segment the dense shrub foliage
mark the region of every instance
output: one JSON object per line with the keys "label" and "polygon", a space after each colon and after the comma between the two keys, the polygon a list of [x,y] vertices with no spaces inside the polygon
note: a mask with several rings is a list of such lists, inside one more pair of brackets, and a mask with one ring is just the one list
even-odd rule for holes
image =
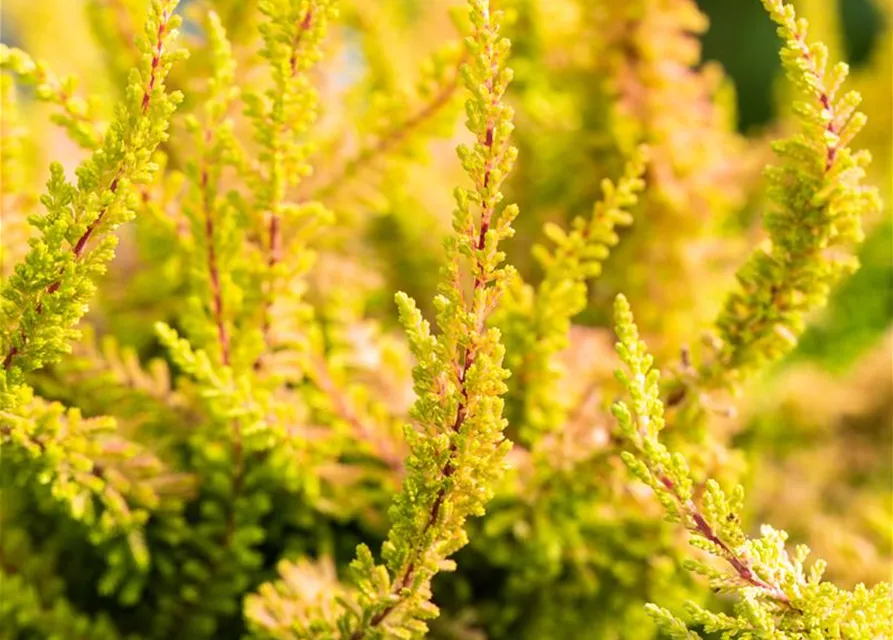
{"label": "dense shrub foliage", "polygon": [[[329,0],[42,0],[40,5],[10,0],[3,7],[14,42],[2,45],[2,203],[0,260],[0,637],[29,639],[220,638],[371,640],[377,638],[672,638],[893,640],[890,521],[890,313],[889,220],[876,184],[890,185],[890,47],[852,73],[843,61],[834,2],[761,0],[776,28],[786,80],[778,83],[779,117],[762,132],[736,131],[734,88],[718,65],[702,63],[698,38],[708,24],[693,0],[484,0],[420,2]],[[889,28],[893,8],[879,3]]]}

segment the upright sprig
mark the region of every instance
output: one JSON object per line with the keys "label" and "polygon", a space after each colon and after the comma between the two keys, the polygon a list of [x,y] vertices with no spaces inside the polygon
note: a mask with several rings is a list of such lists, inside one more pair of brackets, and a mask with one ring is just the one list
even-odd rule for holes
{"label": "upright sprig", "polygon": [[[506,64],[511,43],[498,35],[501,13],[491,11],[487,0],[469,2],[473,34],[468,39],[469,63],[462,68],[465,85],[472,97],[466,102],[467,127],[475,137],[474,145],[458,147],[459,158],[474,187],[456,189],[452,236],[445,241],[448,259],[434,303],[440,335],[434,336],[412,300],[402,293],[397,296],[401,319],[418,362],[413,383],[418,397],[411,413],[421,428],[405,430],[410,451],[404,485],[391,510],[392,527],[382,551],[385,567],[373,566],[370,552],[362,547],[354,567],[359,578],[361,613],[351,638],[422,635],[428,627],[421,621],[437,614],[430,600],[430,580],[438,571],[454,567],[447,558],[467,542],[464,524],[467,517],[483,513],[509,445],[503,436],[502,399],[508,372],[501,367],[504,351],[497,328],[487,328],[487,321],[514,270],[501,264],[505,256],[498,248],[499,242],[511,236],[517,206],[499,207],[503,197],[500,188],[518,153],[508,140],[512,129],[512,111],[502,98],[512,76]],[[462,292],[463,262],[467,260],[472,286],[468,300]],[[475,221],[471,208],[478,207],[480,218]]]}
{"label": "upright sprig", "polygon": [[759,638],[784,640],[798,638],[885,638],[893,632],[893,602],[889,583],[883,583],[870,590],[860,584],[851,593],[821,579],[826,564],[821,559],[806,569],[807,547],[800,544],[791,555],[786,549],[787,534],[764,524],[759,538],[749,538],[740,524],[745,492],[740,485],[728,496],[714,479],[708,480],[699,506],[696,496],[694,476],[684,455],[669,450],[659,439],[664,425],[664,406],[660,398],[659,371],[653,368],[653,359],[639,335],[627,300],[620,295],[615,302],[615,319],[618,342],[616,348],[624,367],[616,372],[629,397],[629,402],[618,402],[612,407],[620,432],[633,448],[621,456],[634,475],[647,484],[665,509],[668,521],[682,524],[689,532],[691,545],[724,562],[731,570],[722,570],[699,559],[687,561],[688,569],[707,578],[715,592],[737,594],[734,616],[711,612],[691,602],[686,605],[689,625],[661,607],[649,604],[649,612],[658,624],[674,638],[693,639],[701,637],[688,626],[700,627],[709,632],[722,632],[726,638]]}
{"label": "upright sprig", "polygon": [[[418,363],[414,371],[414,387],[418,397],[410,413],[418,425],[405,428],[409,453],[403,486],[390,511],[392,526],[382,550],[384,565],[377,565],[368,547],[361,545],[352,567],[358,592],[355,599],[345,601],[346,612],[335,622],[327,624],[323,613],[293,629],[294,637],[334,637],[351,638],[420,637],[428,630],[424,620],[437,616],[437,609],[431,602],[431,580],[437,572],[455,567],[448,557],[468,542],[463,524],[469,516],[481,515],[503,468],[502,461],[510,445],[503,435],[502,398],[508,373],[501,365],[504,352],[498,330],[486,324],[513,270],[501,265],[505,257],[498,244],[513,234],[511,223],[518,211],[514,205],[501,207],[501,186],[518,153],[509,141],[513,114],[503,97],[512,75],[506,64],[511,43],[499,36],[500,12],[491,12],[488,0],[470,0],[473,35],[467,39],[470,60],[463,68],[463,79],[471,96],[466,104],[467,126],[475,139],[474,145],[458,147],[459,157],[473,187],[456,189],[452,236],[446,240],[448,264],[444,267],[435,303],[439,333],[436,337],[411,298],[401,293],[396,297],[402,321]],[[259,634],[269,633],[269,626],[254,620]],[[463,292],[463,276],[472,281],[468,297]]]}
{"label": "upright sprig", "polygon": [[47,213],[30,220],[38,233],[31,243],[31,249],[4,286],[0,305],[0,410],[10,410],[19,404],[26,372],[56,361],[69,349],[68,342],[78,335],[75,327],[95,289],[93,279],[104,271],[117,243],[114,229],[134,216],[132,185],[147,182],[155,168],[151,158],[157,146],[167,138],[168,122],[181,97],[178,92],[166,93],[164,82],[172,64],[184,54],[171,47],[176,38],[179,17],[173,15],[176,0],[153,2],[144,37],[140,43],[143,58],[140,67],[132,71],[125,98],[99,148],[77,170],[78,180],[76,186],[67,181],[61,164],[53,163],[46,193],[41,199]]}
{"label": "upright sprig", "polygon": [[232,324],[241,294],[234,282],[245,268],[237,260],[244,243],[244,230],[240,228],[237,212],[221,195],[221,178],[225,169],[235,165],[237,171],[242,163],[242,151],[234,135],[234,123],[228,113],[240,90],[234,84],[236,66],[229,42],[218,15],[212,11],[207,17],[207,31],[211,55],[212,73],[201,119],[191,115],[187,118],[187,125],[194,138],[196,156],[187,163],[185,172],[191,186],[182,208],[193,232],[189,263],[192,268],[194,294],[182,321],[196,344],[215,356],[218,363],[226,368],[232,365]]}
{"label": "upright sprig", "polygon": [[826,304],[830,290],[843,277],[859,267],[852,248],[863,241],[862,220],[880,209],[877,189],[862,184],[870,157],[867,151],[854,151],[848,146],[867,121],[865,115],[856,110],[862,98],[855,91],[841,92],[849,67],[841,62],[828,69],[828,49],[823,43],[808,43],[806,20],[797,18],[794,7],[781,0],[762,0],[784,42],[781,56],[783,67],[803,100],[794,105],[801,131],[773,145],[781,163],[768,169],[769,195],[775,206],[765,217],[764,224],[769,236],[769,246],[759,248],[737,274],[739,288],[729,296],[716,322],[719,335],[718,357],[706,366],[703,375],[711,385],[731,385],[776,360],[792,349],[803,330],[806,313]]}
{"label": "upright sprig", "polygon": [[[253,122],[256,141],[259,147],[257,170],[251,181],[254,198],[254,214],[267,268],[263,278],[266,284],[262,305],[262,331],[265,343],[269,346],[272,341],[272,321],[276,311],[271,309],[278,294],[294,279],[304,274],[312,263],[313,254],[304,245],[303,239],[328,219],[328,212],[317,205],[305,206],[287,200],[288,191],[312,172],[308,159],[313,147],[303,137],[317,118],[319,97],[308,73],[323,55],[321,44],[327,32],[330,20],[337,15],[337,0],[262,0],[257,7],[266,18],[260,27],[263,43],[261,54],[272,71],[272,86],[264,93],[246,92],[247,115]],[[288,248],[283,244],[283,225],[286,221],[302,230]]]}
{"label": "upright sprig", "polygon": [[261,211],[268,211],[272,215],[282,215],[281,208],[285,202],[286,190],[308,175],[311,169],[306,160],[310,149],[300,138],[316,120],[319,99],[308,73],[323,55],[321,44],[327,32],[329,20],[337,14],[337,3],[332,0],[263,0],[257,7],[266,18],[260,27],[263,43],[260,54],[268,62],[272,75],[272,85],[264,94],[246,93],[249,117],[254,121],[256,139],[261,148],[258,160],[265,168],[255,184],[256,197]]}

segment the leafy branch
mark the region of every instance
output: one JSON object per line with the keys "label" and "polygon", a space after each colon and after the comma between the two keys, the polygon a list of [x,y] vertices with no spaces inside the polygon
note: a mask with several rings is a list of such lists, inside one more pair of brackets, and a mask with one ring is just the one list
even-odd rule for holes
{"label": "leafy branch", "polygon": [[[636,452],[625,451],[621,457],[632,473],[650,487],[666,512],[667,521],[679,523],[689,532],[691,545],[725,562],[732,569],[730,574],[698,560],[687,561],[687,569],[707,577],[715,592],[738,594],[734,616],[709,611],[691,602],[685,606],[691,625],[701,626],[708,632],[723,632],[728,639],[773,638],[784,640],[799,638],[878,638],[893,633],[893,603],[889,584],[880,584],[870,590],[861,584],[849,592],[821,579],[826,564],[819,560],[808,570],[804,565],[810,549],[800,544],[792,555],[785,549],[786,533],[763,525],[761,538],[748,538],[740,523],[745,491],[739,486],[728,496],[715,480],[707,480],[702,507],[695,502],[694,476],[684,455],[669,450],[659,439],[665,424],[659,386],[660,374],[639,335],[627,300],[619,295],[615,304],[617,351],[624,366],[616,374],[629,396],[629,402],[616,402],[612,409],[620,431]],[[673,638],[686,639],[700,638],[686,623],[664,609],[649,604],[649,613]]]}
{"label": "leafy branch", "polygon": [[154,2],[141,45],[144,56],[142,67],[132,72],[125,99],[101,145],[79,168],[77,186],[69,183],[60,164],[53,164],[46,194],[41,200],[48,213],[30,220],[40,235],[31,242],[31,249],[4,286],[0,303],[0,316],[3,320],[0,330],[0,410],[10,410],[18,403],[15,397],[22,387],[24,373],[56,361],[68,350],[68,342],[78,335],[74,326],[86,310],[86,304],[96,289],[92,279],[101,273],[112,257],[116,243],[115,228],[133,218],[132,184],[147,183],[156,167],[150,159],[158,145],[166,139],[169,120],[181,97],[179,93],[166,94],[164,81],[173,63],[184,54],[171,48],[180,19],[172,13],[177,2],[170,0],[165,2]]}
{"label": "leafy branch", "polygon": [[871,154],[852,150],[849,145],[867,121],[865,115],[856,110],[862,98],[856,91],[841,93],[849,68],[844,62],[828,68],[828,48],[822,43],[809,44],[805,19],[798,19],[793,6],[780,0],[762,0],[784,42],[780,58],[789,78],[804,100],[794,104],[800,131],[772,146],[781,163],[768,169],[769,195],[775,206],[765,217],[764,224],[769,236],[769,247],[759,247],[737,274],[738,288],[728,298],[716,322],[718,337],[716,357],[702,367],[701,376],[704,386],[731,386],[782,357],[793,348],[804,328],[807,313],[826,304],[830,291],[841,278],[859,268],[852,251],[863,241],[862,220],[881,208],[877,189],[862,184]]}

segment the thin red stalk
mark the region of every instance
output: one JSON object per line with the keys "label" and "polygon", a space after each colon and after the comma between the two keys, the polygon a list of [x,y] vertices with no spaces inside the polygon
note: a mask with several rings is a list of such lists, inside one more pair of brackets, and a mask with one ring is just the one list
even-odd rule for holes
{"label": "thin red stalk", "polygon": [[12,364],[13,360],[18,353],[18,349],[16,346],[12,346],[10,350],[4,359],[3,364],[4,370],[9,370]]}
{"label": "thin red stalk", "polygon": [[281,222],[278,214],[272,214],[269,224],[269,249],[268,266],[272,269],[277,263],[281,261]]}
{"label": "thin red stalk", "polygon": [[224,316],[224,307],[214,240],[215,228],[212,208],[207,196],[208,174],[207,168],[203,168],[201,175],[201,186],[203,193],[202,199],[204,204],[205,220],[204,228],[207,247],[207,258],[212,297],[214,320],[217,328],[219,347],[221,351],[221,359],[224,366],[229,366],[230,362],[229,352],[230,342]]}
{"label": "thin red stalk", "polygon": [[[494,128],[495,124],[491,115],[488,120],[483,142],[488,152],[486,161],[482,186],[482,193],[488,189],[491,175],[496,159],[492,153],[492,149],[494,138]],[[482,195],[482,215],[477,246],[478,250],[483,249],[493,211],[492,206],[485,201],[486,195]],[[498,71],[495,62],[491,62],[491,77],[486,82],[487,87],[491,94],[491,107],[498,107],[499,96],[493,94],[493,82]],[[492,56],[492,52],[488,51],[488,55]]]}
{"label": "thin red stalk", "polygon": [[[209,192],[210,176],[206,161],[200,173],[200,187],[202,196],[202,206],[205,216],[204,234],[207,245],[207,259],[212,298],[213,314],[218,336],[218,341],[221,352],[221,360],[224,366],[230,366],[230,339],[224,316],[224,306],[220,276],[219,265],[215,248],[215,230],[213,208]],[[238,418],[233,418],[231,425],[234,475],[231,484],[231,491],[226,507],[225,529],[220,544],[223,549],[229,549],[236,531],[236,503],[243,491],[244,486],[245,464],[242,438],[241,423]],[[219,557],[211,564],[207,584],[213,582],[220,573],[222,561]],[[204,140],[206,147],[211,144],[213,133],[209,128],[205,133]],[[177,616],[186,616],[186,610],[181,608]]]}
{"label": "thin red stalk", "polygon": [[304,18],[301,22],[292,42],[292,47],[289,64],[291,77],[294,78],[297,73],[297,64],[298,62],[297,53],[302,35],[308,31],[312,24],[312,9],[308,9],[308,11]]}
{"label": "thin red stalk", "polygon": [[[213,314],[217,331],[222,363],[228,367],[230,363],[230,340],[224,316],[224,304],[215,244],[214,208],[208,188],[210,176],[206,162],[201,171],[200,183],[202,206],[204,212],[205,222],[204,229],[207,248],[207,258],[209,277],[211,287]],[[205,131],[204,141],[206,146],[211,144],[213,132],[209,129]]]}
{"label": "thin red stalk", "polygon": [[[268,268],[272,271],[281,260],[281,226],[280,217],[276,210],[279,203],[274,203],[273,209],[270,213],[267,232],[268,236]],[[307,13],[299,24],[293,39],[289,62],[290,75],[289,79],[294,79],[298,72],[298,52],[302,38],[312,25],[313,16],[312,9],[308,9]],[[271,290],[269,298],[264,302],[263,317],[261,330],[264,343],[269,347],[271,326],[270,310],[273,292]],[[263,356],[259,356],[255,364],[256,369],[260,368]],[[287,123],[284,123],[283,128],[287,128]]]}
{"label": "thin red stalk", "polygon": [[673,496],[679,505],[680,510],[693,521],[695,531],[718,547],[723,557],[731,566],[742,580],[754,587],[761,589],[774,599],[787,606],[791,606],[791,601],[780,587],[761,578],[755,573],[748,559],[736,553],[717,535],[704,516],[692,500],[684,500],[680,495],[671,479],[659,471],[656,474],[661,483]]}
{"label": "thin red stalk", "polygon": [[[141,109],[143,114],[147,112],[156,81],[158,68],[163,50],[163,38],[170,16],[168,12],[164,10],[157,32],[157,38],[151,66],[149,82],[144,90],[141,102]],[[107,212],[107,208],[100,211],[95,219],[89,224],[72,249],[75,260],[79,260],[86,250],[88,242],[99,225]],[[3,369],[9,371],[15,358],[20,352],[19,347],[13,345],[3,360]],[[114,194],[117,190],[123,167],[119,167],[118,171],[110,183],[109,190]],[[47,295],[52,295],[61,287],[61,278],[48,286],[46,290]],[[39,315],[43,308],[42,302],[38,301],[35,310]],[[22,335],[22,346],[27,342],[27,336]]]}
{"label": "thin red stalk", "polygon": [[[293,39],[289,63],[290,71],[290,79],[294,79],[298,72],[298,60],[297,56],[302,37],[312,25],[312,9],[308,9],[308,12],[300,23]],[[278,214],[273,211],[269,223],[269,265],[272,269],[280,259],[281,241],[280,232],[280,219]]]}
{"label": "thin red stalk", "polygon": [[[804,34],[796,32],[793,35],[800,48],[802,58],[806,61],[809,66],[809,72],[813,77],[815,86],[818,92],[818,98],[824,111],[830,115],[826,129],[830,133],[836,135],[836,128],[834,123],[833,110],[830,97],[824,87],[823,77],[815,66],[815,61],[804,38]],[[826,174],[831,168],[836,158],[838,149],[836,144],[827,145],[825,168]]]}
{"label": "thin red stalk", "polygon": [[[462,387],[462,399],[460,400],[452,430],[458,432],[465,420],[468,401],[467,390],[464,384],[465,378],[474,360],[474,352],[470,347],[462,356],[464,362],[459,377],[459,383]],[[359,640],[364,637],[367,630],[378,626],[391,614],[402,601],[401,597],[397,601],[389,605],[371,619],[368,626],[358,630],[351,636],[351,640]],[[417,538],[424,539],[425,535],[436,522],[443,504],[446,498],[446,488],[441,488],[438,492],[430,510],[428,520]],[[395,596],[400,596],[404,589],[408,587],[415,575],[415,560],[410,560],[396,586],[391,593]],[[450,478],[455,471],[452,458],[456,450],[455,444],[451,444],[449,449],[448,458],[442,470],[442,476],[446,479]],[[474,289],[478,289],[484,285],[476,279]]]}
{"label": "thin red stalk", "polygon": [[163,37],[169,17],[167,11],[164,12],[157,31],[155,49],[151,64],[150,76],[148,85],[144,92],[141,106],[143,114],[145,114],[149,106],[151,95],[155,86],[157,75],[157,70],[161,57],[163,49]]}

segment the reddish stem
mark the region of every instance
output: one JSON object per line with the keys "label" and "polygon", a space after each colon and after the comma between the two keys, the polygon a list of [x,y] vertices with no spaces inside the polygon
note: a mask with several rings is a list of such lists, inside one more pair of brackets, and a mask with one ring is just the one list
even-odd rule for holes
{"label": "reddish stem", "polygon": [[[830,97],[825,89],[822,75],[818,71],[815,66],[815,61],[809,50],[804,34],[798,32],[794,32],[794,38],[800,48],[802,57],[807,63],[809,67],[808,73],[813,76],[814,81],[814,85],[818,93],[818,98],[822,107],[830,115],[826,130],[831,134],[836,135],[836,128],[834,123],[833,110]],[[831,168],[836,158],[838,148],[836,144],[831,144],[827,146],[825,168],[826,174]]]}
{"label": "reddish stem", "polygon": [[[163,37],[170,17],[168,12],[164,10],[157,32],[157,37],[151,67],[149,80],[143,94],[141,102],[141,110],[144,115],[149,105],[156,81],[160,61],[163,51]],[[76,261],[80,259],[86,251],[89,241],[101,223],[108,209],[106,207],[100,211],[95,219],[89,223],[85,230],[72,247],[72,253]],[[14,361],[28,341],[28,335],[21,334],[21,346],[12,345],[4,358],[2,366],[7,371],[11,368]],[[109,190],[114,194],[116,194],[124,167],[119,167],[109,186]],[[51,295],[58,291],[62,284],[61,277],[46,288],[46,294]],[[41,315],[43,308],[43,304],[39,299],[35,306],[35,311]]]}
{"label": "reddish stem", "polygon": [[149,83],[144,92],[141,105],[142,112],[145,114],[149,106],[152,92],[154,91],[157,75],[157,71],[159,66],[163,50],[163,37],[169,18],[169,13],[165,10],[163,14],[157,30],[155,47],[151,64]]}
{"label": "reddish stem", "polygon": [[[479,135],[478,141],[487,151],[484,168],[484,176],[479,186],[480,193],[481,219],[480,228],[476,239],[472,230],[472,244],[479,250],[483,248],[494,208],[486,195],[492,171],[497,160],[493,153],[495,123],[491,112],[499,105],[499,96],[493,92],[494,79],[499,70],[494,60],[491,64],[491,73],[486,85],[491,94],[491,111],[482,140]],[[367,630],[378,626],[393,612],[402,601],[401,593],[410,585],[415,577],[416,566],[414,560],[410,560],[396,586],[391,593],[398,598],[373,617],[365,628],[359,629],[351,636],[351,640],[361,640],[365,635]],[[452,432],[459,432],[465,422],[469,400],[465,382],[468,372],[475,361],[476,353],[472,343],[465,350],[462,356],[463,363],[458,378],[462,396],[460,400],[452,427]],[[477,308],[478,293],[486,287],[487,281],[481,277],[483,266],[478,262],[475,271],[472,299],[476,316],[476,329],[479,335],[485,330],[488,308]],[[436,522],[447,496],[447,489],[441,486],[432,504],[426,524],[417,536],[417,540],[424,540],[428,532]],[[456,451],[456,443],[452,442],[449,448],[447,461],[441,471],[442,478],[449,479],[456,470],[452,459]],[[487,50],[487,55],[493,61],[493,51]]]}
{"label": "reddish stem", "polygon": [[746,558],[739,555],[726,544],[715,532],[693,501],[683,499],[672,480],[664,474],[658,471],[656,475],[661,483],[673,496],[682,512],[689,517],[694,524],[694,530],[703,537],[718,547],[723,557],[732,567],[740,578],[747,583],[762,590],[775,600],[787,606],[791,606],[790,599],[780,587],[761,578],[757,575]]}
{"label": "reddish stem", "polygon": [[[268,266],[271,272],[281,259],[281,231],[280,216],[275,210],[271,211],[268,224],[268,237],[269,243]],[[290,79],[294,79],[298,72],[298,51],[303,37],[312,25],[312,9],[308,9],[307,13],[299,24],[293,39],[289,61]],[[263,304],[263,317],[261,329],[264,344],[270,347],[270,336],[271,326],[270,309],[272,302],[273,291],[270,291],[268,297]],[[254,369],[261,369],[263,356],[259,356],[255,362]],[[287,129],[287,123],[283,124]]]}
{"label": "reddish stem", "polygon": [[[205,223],[204,228],[207,247],[207,258],[212,297],[213,312],[217,331],[222,363],[228,367],[230,363],[230,341],[224,315],[224,305],[215,245],[215,229],[213,213],[213,208],[208,191],[209,176],[207,167],[203,167],[201,174],[201,184],[203,208],[205,215]],[[210,130],[206,134],[206,142],[210,137]]]}
{"label": "reddish stem", "polygon": [[297,54],[300,43],[303,36],[312,25],[312,9],[308,9],[308,12],[300,23],[293,39],[289,63],[291,77],[294,78],[298,71],[297,67],[298,59]]}

